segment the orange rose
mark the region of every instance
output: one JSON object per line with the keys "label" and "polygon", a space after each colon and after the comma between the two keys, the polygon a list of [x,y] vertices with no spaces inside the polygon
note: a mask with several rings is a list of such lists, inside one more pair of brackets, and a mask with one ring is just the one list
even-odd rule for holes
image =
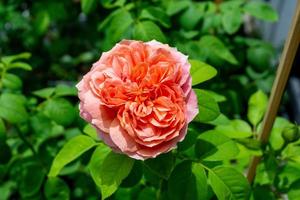
{"label": "orange rose", "polygon": [[190,67],[187,57],[173,48],[155,41],[146,42],[123,40],[111,50],[102,54],[100,60],[95,63],[92,68],[77,85],[80,101],[80,113],[82,117],[96,128],[103,141],[111,147],[115,151],[124,153],[133,158],[138,159],[143,159],[152,158],[162,153],[167,152],[176,147],[176,144],[184,139],[187,131],[187,124],[198,114],[197,99],[191,88],[191,77],[189,73]]}

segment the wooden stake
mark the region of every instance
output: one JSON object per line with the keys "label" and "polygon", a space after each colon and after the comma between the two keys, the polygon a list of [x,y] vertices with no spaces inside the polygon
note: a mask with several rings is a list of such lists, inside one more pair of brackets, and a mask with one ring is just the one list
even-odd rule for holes
{"label": "wooden stake", "polygon": [[[265,145],[268,141],[269,137],[274,121],[275,120],[280,103],[291,69],[297,50],[299,46],[300,38],[300,0],[298,1],[293,19],[284,48],[280,61],[277,71],[276,76],[272,89],[270,98],[268,103],[268,107],[262,123],[262,128],[260,134],[260,141]],[[251,161],[247,175],[248,180],[251,185],[255,177],[257,166],[262,158],[259,156],[255,156]]]}

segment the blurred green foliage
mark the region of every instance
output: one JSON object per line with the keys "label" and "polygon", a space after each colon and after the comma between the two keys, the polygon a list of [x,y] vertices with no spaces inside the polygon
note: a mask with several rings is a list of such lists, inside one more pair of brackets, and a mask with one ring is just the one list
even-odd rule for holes
{"label": "blurred green foliage", "polygon": [[[273,127],[270,142],[267,147],[263,147],[257,139],[274,75],[273,66],[276,52],[269,43],[261,40],[257,31],[246,31],[252,24],[244,20],[246,15],[273,23],[279,17],[270,5],[259,1],[233,0],[219,1],[165,0],[71,0],[48,0],[40,1],[18,0],[1,0],[0,5],[0,183],[0,199],[45,199],[52,200],[109,198],[110,199],[159,199],[163,200],[172,199],[280,199],[287,194],[290,200],[297,199],[300,193],[299,180],[299,136],[299,127],[293,125],[286,119],[278,117]],[[78,79],[87,72],[103,51],[107,51],[116,43],[125,38],[142,40],[146,41],[155,39],[175,47],[189,56],[192,67],[193,86],[199,99],[199,109],[201,114],[190,124],[186,138],[174,151],[146,161],[135,161],[123,155],[115,154],[98,139],[95,130],[80,119],[78,108],[77,92],[74,86]],[[254,184],[251,188],[243,175],[252,155],[263,155],[264,159],[259,166]],[[214,77],[213,81],[206,81]]]}

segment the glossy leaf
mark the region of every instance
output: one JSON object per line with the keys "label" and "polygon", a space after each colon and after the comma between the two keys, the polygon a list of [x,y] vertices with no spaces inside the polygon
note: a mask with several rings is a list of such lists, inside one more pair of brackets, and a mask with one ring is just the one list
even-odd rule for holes
{"label": "glossy leaf", "polygon": [[111,152],[111,153],[108,154],[104,160],[99,173],[100,181],[100,186],[102,197],[102,199],[105,199],[110,196],[115,192],[122,181],[123,180],[128,176],[133,166],[134,162],[134,160],[124,155]]}
{"label": "glossy leaf", "polygon": [[199,109],[199,114],[197,115],[195,120],[201,122],[206,122],[211,121],[217,118],[220,114],[219,106],[218,105],[214,98],[202,91],[197,89],[194,89],[195,92],[197,96]]}
{"label": "glossy leaf", "polygon": [[234,169],[233,168],[223,167],[218,167],[209,171],[209,176],[210,184],[214,192],[219,200],[229,200],[227,199],[242,200],[249,199],[250,192],[250,188],[249,184],[247,180],[244,176]]}
{"label": "glossy leaf", "polygon": [[234,141],[222,134],[213,130],[212,130],[199,134],[197,142],[195,148],[195,152],[198,157],[206,161],[214,161],[230,159],[234,158],[238,153],[239,151],[237,146]]}
{"label": "glossy leaf", "polygon": [[244,121],[239,119],[234,119],[236,120],[231,120],[229,124],[224,125],[220,125],[216,127],[216,130],[221,133],[231,138],[246,138],[252,135],[252,130],[250,126],[247,122]]}
{"label": "glossy leaf", "polygon": [[217,70],[211,66],[205,63],[198,60],[189,60],[189,61],[191,65],[190,73],[192,77],[192,85],[196,85],[200,83],[204,82],[212,78],[217,75]]}
{"label": "glossy leaf", "polygon": [[63,167],[77,158],[82,154],[96,145],[95,141],[91,138],[87,136],[81,135],[75,137],[68,141],[58,153],[55,158],[52,164],[50,171],[48,175],[50,177],[54,177],[58,175],[60,171]]}

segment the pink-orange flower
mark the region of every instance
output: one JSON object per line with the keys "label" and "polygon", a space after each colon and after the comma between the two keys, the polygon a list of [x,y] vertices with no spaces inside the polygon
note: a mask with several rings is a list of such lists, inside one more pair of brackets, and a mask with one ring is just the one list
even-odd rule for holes
{"label": "pink-orange flower", "polygon": [[177,143],[183,140],[186,134],[188,123],[198,114],[197,99],[191,87],[190,65],[186,56],[167,45],[154,41],[147,42],[124,40],[108,51],[102,54],[101,58],[94,64],[92,68],[77,85],[80,101],[80,113],[82,117],[96,128],[103,141],[111,147],[115,151],[124,153],[133,158],[138,159],[143,159],[152,158],[162,153],[167,152],[176,147]]}

